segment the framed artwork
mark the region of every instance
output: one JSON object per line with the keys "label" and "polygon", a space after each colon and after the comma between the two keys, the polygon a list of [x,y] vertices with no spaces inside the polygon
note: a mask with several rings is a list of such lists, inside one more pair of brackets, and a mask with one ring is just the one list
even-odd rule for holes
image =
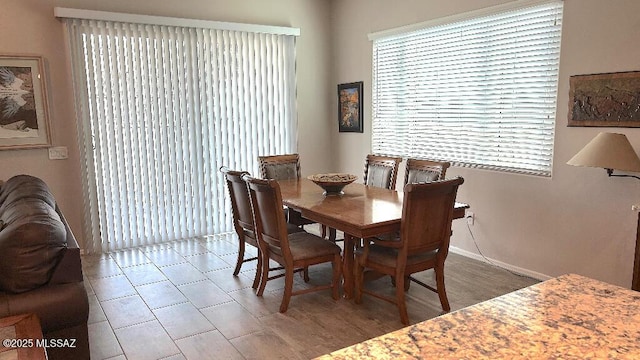
{"label": "framed artwork", "polygon": [[568,126],[573,127],[579,126],[584,127],[640,127],[640,72],[622,72],[587,75],[570,76],[569,114]]}
{"label": "framed artwork", "polygon": [[0,55],[0,150],[7,149],[13,149],[47,147],[51,144],[49,127],[48,108],[46,93],[43,61],[42,57],[36,56],[6,55]]}
{"label": "framed artwork", "polygon": [[339,132],[356,132],[363,133],[363,81],[359,82],[347,83],[338,85],[338,118]]}

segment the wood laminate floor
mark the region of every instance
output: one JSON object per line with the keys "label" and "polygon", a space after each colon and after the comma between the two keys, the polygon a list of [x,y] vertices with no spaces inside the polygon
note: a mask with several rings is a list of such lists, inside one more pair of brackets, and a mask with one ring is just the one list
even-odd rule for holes
{"label": "wood laminate floor", "polygon": [[[282,296],[283,278],[269,282],[263,297],[257,297],[251,286],[256,262],[245,263],[238,278],[232,275],[237,253],[235,236],[229,235],[187,240],[94,256],[82,256],[85,281],[90,303],[89,336],[92,359],[309,359],[368,339],[401,328],[397,309],[393,304],[365,295],[360,306],[345,298],[334,302],[328,290],[293,297],[286,314],[278,313]],[[446,261],[445,280],[452,311],[534,284],[537,280],[513,274],[503,269],[451,253]],[[415,323],[441,315],[438,295],[414,284],[408,292],[407,299],[410,321]],[[330,282],[330,264],[310,268],[311,284]],[[395,291],[387,277],[368,284],[391,295]],[[433,271],[427,271],[416,276],[434,285]],[[308,287],[297,274],[294,286]],[[248,245],[251,257],[256,255]]]}

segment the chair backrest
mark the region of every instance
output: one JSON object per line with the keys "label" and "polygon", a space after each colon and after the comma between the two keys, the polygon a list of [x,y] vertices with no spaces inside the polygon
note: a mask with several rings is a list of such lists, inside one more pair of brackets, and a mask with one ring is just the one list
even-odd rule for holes
{"label": "chair backrest", "polygon": [[249,175],[249,173],[245,171],[238,171],[230,170],[225,167],[221,167],[220,170],[225,176],[226,181],[231,200],[233,220],[237,231],[243,229],[250,232],[248,235],[253,237],[254,226],[253,221],[253,215],[247,186],[246,182],[241,178],[245,175]]}
{"label": "chair backrest", "polygon": [[454,179],[417,184],[408,184],[404,187],[403,210],[402,214],[400,239],[403,243],[401,253],[409,254],[435,250],[438,250],[440,256],[446,257],[448,250],[451,233],[451,227],[453,216],[453,211],[458,188],[464,181],[460,176]]}
{"label": "chair backrest", "polygon": [[285,180],[292,179],[299,179],[301,175],[300,172],[299,154],[286,154],[285,155],[263,156],[259,156],[258,159],[261,177],[265,179]]}
{"label": "chair backrest", "polygon": [[364,170],[364,185],[390,189],[395,189],[398,169],[399,165],[403,158],[381,156],[369,154],[366,158]]}
{"label": "chair backrest", "polygon": [[254,214],[255,232],[261,247],[277,254],[281,255],[286,259],[292,259],[289,246],[286,223],[284,213],[282,210],[282,198],[279,185],[276,180],[256,179],[246,175],[242,178],[248,184],[250,199]]}
{"label": "chair backrest", "polygon": [[450,166],[450,162],[441,162],[428,160],[408,159],[406,163],[406,167],[404,184],[411,184],[435,181],[444,180],[446,175],[446,171]]}

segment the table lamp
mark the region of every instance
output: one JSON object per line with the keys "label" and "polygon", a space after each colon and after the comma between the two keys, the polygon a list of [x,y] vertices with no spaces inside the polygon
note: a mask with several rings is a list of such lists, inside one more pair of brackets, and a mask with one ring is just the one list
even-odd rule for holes
{"label": "table lamp", "polygon": [[613,174],[613,170],[627,171],[632,172],[640,172],[640,159],[624,134],[601,132],[593,139],[581,150],[566,163],[570,165],[603,168],[607,171],[608,176],[629,177],[640,179],[640,177],[633,175],[623,175]]}

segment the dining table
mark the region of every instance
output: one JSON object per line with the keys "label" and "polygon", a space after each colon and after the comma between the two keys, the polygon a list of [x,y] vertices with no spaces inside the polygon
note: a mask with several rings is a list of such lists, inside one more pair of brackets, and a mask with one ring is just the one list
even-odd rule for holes
{"label": "dining table", "polygon": [[[304,178],[298,179],[278,180],[284,205],[300,212],[303,217],[343,232],[344,236],[343,263],[343,290],[346,298],[352,298],[354,286],[354,249],[357,240],[379,236],[400,231],[402,212],[403,192],[394,190],[369,186],[358,183],[352,183],[344,187],[341,194],[331,195],[325,194],[323,189],[310,180]],[[457,201],[454,206],[453,219],[463,218],[469,205]]]}

